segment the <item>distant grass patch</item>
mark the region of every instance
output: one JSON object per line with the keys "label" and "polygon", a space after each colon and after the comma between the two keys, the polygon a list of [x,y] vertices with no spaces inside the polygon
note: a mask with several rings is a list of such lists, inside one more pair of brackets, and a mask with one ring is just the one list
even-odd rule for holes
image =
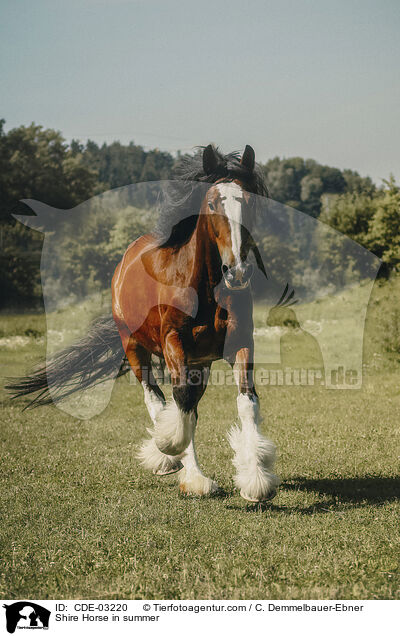
{"label": "distant grass patch", "polygon": [[44,314],[30,314],[8,315],[0,315],[0,338],[16,336],[26,336],[35,338],[43,336],[46,334],[46,320]]}

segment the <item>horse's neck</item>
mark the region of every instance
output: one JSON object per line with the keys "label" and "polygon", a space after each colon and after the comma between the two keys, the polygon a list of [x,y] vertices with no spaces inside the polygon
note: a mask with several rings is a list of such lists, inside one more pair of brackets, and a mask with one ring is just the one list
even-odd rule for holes
{"label": "horse's neck", "polygon": [[189,287],[195,288],[197,292],[204,296],[201,302],[207,302],[207,298],[214,298],[213,290],[220,280],[220,267],[218,251],[215,241],[207,232],[207,227],[205,218],[200,214],[194,231],[189,241],[178,249],[169,253],[167,267],[171,268],[176,271],[179,275],[181,282],[183,277],[186,279],[185,284]]}

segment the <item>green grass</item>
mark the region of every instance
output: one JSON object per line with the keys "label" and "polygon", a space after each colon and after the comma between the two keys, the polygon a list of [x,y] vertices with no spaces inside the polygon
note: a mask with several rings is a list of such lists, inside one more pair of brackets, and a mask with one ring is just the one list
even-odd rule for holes
{"label": "green grass", "polygon": [[[390,310],[395,287],[375,287],[368,315],[365,342],[366,375],[361,391],[329,391],[321,387],[259,387],[265,433],[279,445],[278,472],[283,482],[276,498],[267,505],[247,504],[233,487],[232,453],[226,438],[227,431],[236,418],[235,387],[210,386],[199,407],[198,448],[202,468],[224,488],[225,496],[204,499],[179,495],[175,477],[156,478],[139,467],[133,455],[150,422],[143,403],[141,388],[130,384],[126,376],[116,383],[110,405],[102,414],[87,422],[79,422],[53,406],[23,413],[18,403],[2,402],[1,451],[1,541],[0,596],[12,598],[155,598],[388,599],[399,598],[399,454],[400,375],[395,346],[395,324],[388,349],[384,335],[390,333]],[[8,374],[21,373],[44,353],[44,341],[31,333],[29,345],[3,349],[0,359]],[[23,335],[26,328],[35,328],[39,334],[45,332],[43,317],[0,317],[2,337]],[[257,307],[255,320],[263,320],[263,308]],[[65,324],[72,328],[74,323],[66,313]]]}

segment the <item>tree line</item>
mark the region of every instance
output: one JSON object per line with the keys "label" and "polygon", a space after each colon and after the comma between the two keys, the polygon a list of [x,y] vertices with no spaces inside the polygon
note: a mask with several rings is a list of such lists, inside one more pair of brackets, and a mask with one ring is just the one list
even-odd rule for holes
{"label": "tree line", "polygon": [[[157,149],[147,150],[133,142],[125,145],[118,142],[99,145],[92,141],[82,144],[75,140],[68,144],[60,132],[32,124],[5,131],[5,121],[0,119],[0,236],[1,256],[0,295],[2,306],[31,305],[40,302],[40,259],[43,237],[15,221],[12,215],[29,213],[20,199],[35,199],[59,209],[69,209],[100,193],[132,183],[164,180],[172,177],[176,160],[171,154]],[[283,159],[276,157],[261,166],[272,198],[321,220],[359,243],[379,256],[384,262],[383,274],[387,275],[400,266],[400,191],[392,176],[378,188],[369,177],[362,177],[356,172],[322,165],[313,160],[298,157]],[[101,286],[131,238],[128,234],[153,229],[154,217],[147,212],[135,225],[119,218],[116,228],[100,215],[94,238],[86,233],[75,255],[71,244],[71,278],[77,281],[89,278]],[[96,266],[98,262],[102,274],[87,270]],[[105,268],[104,259],[108,253],[110,262]],[[331,254],[329,258],[334,259],[340,259],[340,254]]]}

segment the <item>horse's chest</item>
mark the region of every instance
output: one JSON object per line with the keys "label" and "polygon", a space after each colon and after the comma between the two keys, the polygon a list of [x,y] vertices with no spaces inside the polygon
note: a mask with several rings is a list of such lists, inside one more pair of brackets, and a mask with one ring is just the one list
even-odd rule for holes
{"label": "horse's chest", "polygon": [[217,325],[199,325],[192,328],[192,341],[188,348],[188,358],[192,361],[212,361],[221,358],[223,353],[226,330],[226,320],[225,325],[221,324]]}

